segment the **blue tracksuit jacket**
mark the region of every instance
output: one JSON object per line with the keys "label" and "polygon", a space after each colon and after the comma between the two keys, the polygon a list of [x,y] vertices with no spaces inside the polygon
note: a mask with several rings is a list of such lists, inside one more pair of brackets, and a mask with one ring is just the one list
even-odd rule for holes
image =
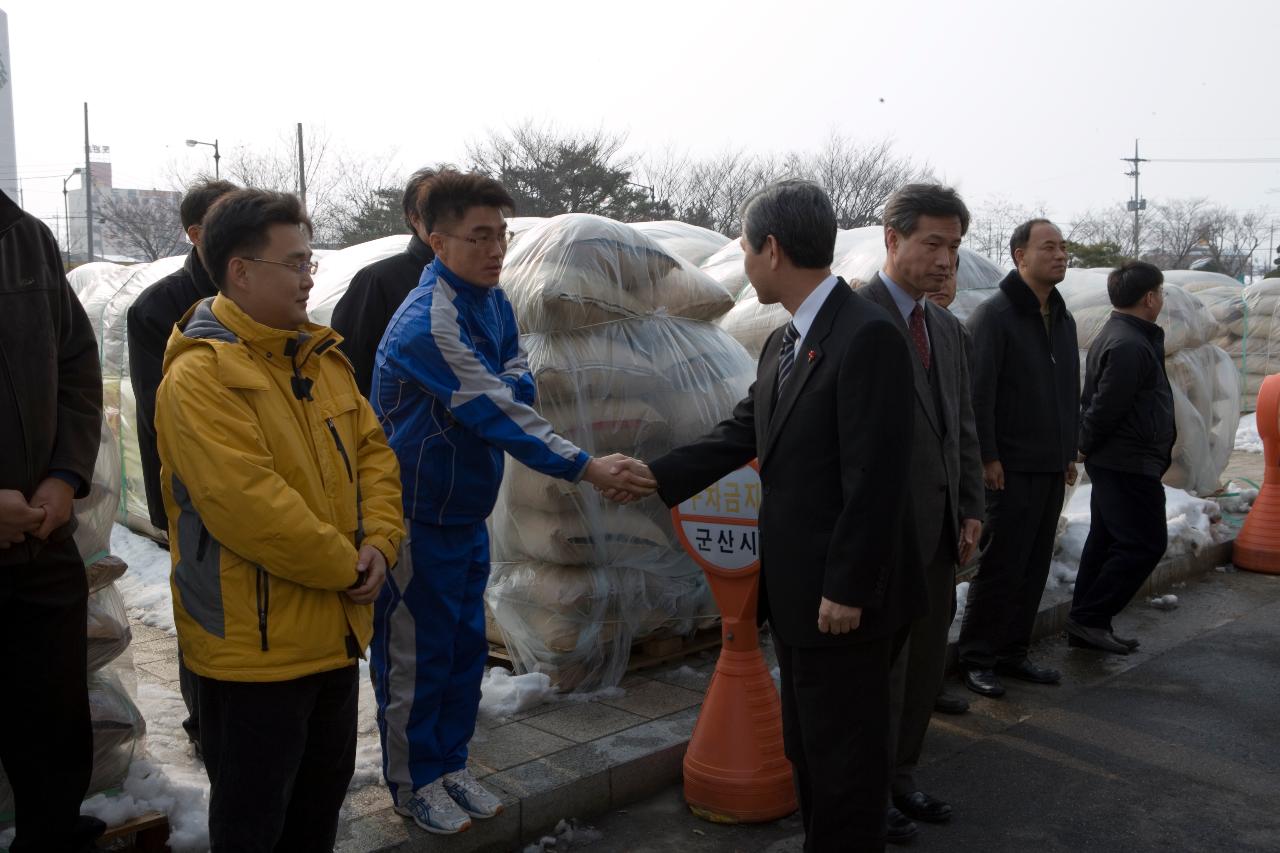
{"label": "blue tracksuit jacket", "polygon": [[424,269],[420,282],[393,316],[376,355],[372,395],[374,408],[400,463],[406,516],[414,521],[438,525],[466,524],[485,520],[491,512],[503,474],[504,451],[532,469],[576,483],[584,473],[589,455],[555,433],[550,424],[533,409],[535,385],[520,343],[514,312],[501,288],[469,285],[436,259]]}

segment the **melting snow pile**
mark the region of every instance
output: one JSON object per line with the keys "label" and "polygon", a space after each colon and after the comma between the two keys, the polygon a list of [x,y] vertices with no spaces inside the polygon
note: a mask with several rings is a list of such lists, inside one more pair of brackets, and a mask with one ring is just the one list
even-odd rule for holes
{"label": "melting snow pile", "polygon": [[1263,446],[1256,420],[1256,413],[1241,414],[1240,423],[1237,429],[1234,446],[1235,451],[1255,453],[1263,453]]}

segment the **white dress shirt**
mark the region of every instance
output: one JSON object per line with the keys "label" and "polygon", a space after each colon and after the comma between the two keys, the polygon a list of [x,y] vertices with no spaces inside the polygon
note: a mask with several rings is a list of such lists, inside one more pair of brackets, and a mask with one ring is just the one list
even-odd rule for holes
{"label": "white dress shirt", "polygon": [[805,299],[794,314],[791,322],[796,327],[798,334],[795,345],[796,355],[801,346],[819,311],[837,284],[839,279],[833,274],[822,281]]}

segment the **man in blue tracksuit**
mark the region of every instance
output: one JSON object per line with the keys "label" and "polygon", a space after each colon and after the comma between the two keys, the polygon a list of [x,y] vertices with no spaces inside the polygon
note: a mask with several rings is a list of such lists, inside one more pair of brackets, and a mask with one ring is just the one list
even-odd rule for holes
{"label": "man in blue tracksuit", "polygon": [[436,257],[390,321],[375,359],[372,402],[400,464],[409,537],[376,606],[372,664],[386,779],[398,811],[429,832],[448,834],[468,829],[471,817],[492,817],[503,809],[499,799],[476,782],[466,769],[467,747],[475,726],[487,646],[484,628],[483,596],[489,572],[489,544],[485,521],[492,511],[503,474],[504,452],[537,471],[573,482],[585,481],[602,489],[618,488],[639,496],[655,485],[616,466],[618,457],[596,459],[558,435],[534,409],[535,385],[520,344],[514,311],[498,284],[508,239],[504,214],[514,206],[509,193],[493,178],[447,170],[437,175],[419,213]]}

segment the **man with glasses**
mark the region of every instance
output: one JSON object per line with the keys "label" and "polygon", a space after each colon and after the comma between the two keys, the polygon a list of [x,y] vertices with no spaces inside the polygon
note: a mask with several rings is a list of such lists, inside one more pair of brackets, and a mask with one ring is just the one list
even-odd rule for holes
{"label": "man with glasses", "polygon": [[186,665],[199,677],[200,736],[211,787],[209,823],[211,851],[333,850],[340,809],[354,770],[359,660],[372,637],[373,603],[403,535],[397,463],[331,329],[308,322],[307,303],[316,269],[309,244],[310,222],[294,195],[242,189],[224,196],[205,219],[201,256],[219,294],[196,304],[170,336],[156,410],[162,486],[169,528],[175,622]]}
{"label": "man with glasses", "polygon": [[512,197],[495,179],[446,169],[436,175],[418,210],[435,258],[392,319],[378,351],[371,399],[400,462],[410,542],[376,605],[372,665],[386,780],[397,810],[431,833],[450,834],[469,829],[472,818],[491,818],[503,809],[500,799],[479,785],[467,770],[468,743],[474,731],[488,646],[485,636],[483,595],[490,569],[486,520],[493,509],[504,468],[504,453],[546,475],[639,495],[653,491],[653,480],[609,471],[623,456],[596,459],[563,438],[534,410],[535,384],[520,342],[514,311],[498,284],[509,237],[504,215],[514,207]]}

